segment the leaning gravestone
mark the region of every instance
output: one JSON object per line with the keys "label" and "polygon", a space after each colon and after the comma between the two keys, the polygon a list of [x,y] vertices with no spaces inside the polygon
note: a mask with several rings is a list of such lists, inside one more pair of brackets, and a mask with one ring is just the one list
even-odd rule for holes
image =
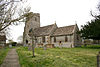
{"label": "leaning gravestone", "polygon": [[45,51],[47,48],[45,44],[43,48],[44,48]]}
{"label": "leaning gravestone", "polygon": [[32,45],[28,45],[28,50],[31,51],[32,49]]}

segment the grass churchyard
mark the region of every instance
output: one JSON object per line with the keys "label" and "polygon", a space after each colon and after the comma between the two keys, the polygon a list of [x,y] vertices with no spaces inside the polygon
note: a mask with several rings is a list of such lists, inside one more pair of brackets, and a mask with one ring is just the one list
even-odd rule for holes
{"label": "grass churchyard", "polygon": [[8,48],[3,48],[1,49],[0,50],[0,66],[3,62],[3,61],[5,58],[7,54],[10,49]]}
{"label": "grass churchyard", "polygon": [[17,50],[19,57],[19,61],[21,65],[21,67],[96,67],[97,63],[97,61],[96,57],[98,53],[100,50],[100,46],[88,46],[86,47],[70,48],[47,48],[47,50],[43,50],[43,48],[35,48],[35,57],[32,58],[32,51],[29,51],[27,47],[18,47]]}

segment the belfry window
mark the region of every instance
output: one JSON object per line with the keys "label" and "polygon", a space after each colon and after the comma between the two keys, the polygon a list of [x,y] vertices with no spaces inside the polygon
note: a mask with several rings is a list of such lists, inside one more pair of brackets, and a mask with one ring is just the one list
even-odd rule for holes
{"label": "belfry window", "polygon": [[37,21],[37,18],[35,16],[35,21]]}

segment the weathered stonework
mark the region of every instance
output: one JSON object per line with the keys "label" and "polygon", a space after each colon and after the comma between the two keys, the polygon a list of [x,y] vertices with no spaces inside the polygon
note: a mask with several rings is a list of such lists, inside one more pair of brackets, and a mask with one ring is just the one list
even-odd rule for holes
{"label": "weathered stonework", "polygon": [[[32,42],[30,38],[32,38],[28,35],[29,33],[29,31],[31,28],[36,29],[34,28],[39,28],[40,26],[40,14],[38,13],[31,13],[31,15],[26,18],[25,27],[24,28],[23,39],[23,43],[26,47],[27,46],[30,44],[30,46]],[[25,42],[28,41],[28,43]]]}
{"label": "weathered stonework", "polygon": [[6,36],[4,32],[0,32],[0,48],[5,46],[6,44]]}
{"label": "weathered stonework", "polygon": [[[54,24],[42,27],[40,27],[40,14],[36,13],[31,13],[30,16],[29,15],[26,21],[23,35],[24,37],[23,38],[23,42],[25,46],[32,45],[32,40],[30,36],[28,35],[30,30],[31,30],[32,27],[34,32],[34,33],[36,37],[36,47],[46,45],[50,45],[51,44],[55,46],[56,47],[67,47],[71,48],[77,46],[79,46],[81,43],[81,39],[79,34],[77,34],[77,31],[79,31],[77,24],[63,27],[57,27],[56,23]],[[67,42],[66,40],[67,37]],[[56,43],[55,41],[56,38]]]}

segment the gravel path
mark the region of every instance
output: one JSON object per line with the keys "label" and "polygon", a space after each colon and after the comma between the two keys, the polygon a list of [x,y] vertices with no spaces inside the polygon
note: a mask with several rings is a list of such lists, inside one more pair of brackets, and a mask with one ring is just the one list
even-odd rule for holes
{"label": "gravel path", "polygon": [[10,50],[7,55],[3,63],[3,65],[2,63],[0,67],[20,67],[18,54],[17,53],[15,48],[14,48]]}

